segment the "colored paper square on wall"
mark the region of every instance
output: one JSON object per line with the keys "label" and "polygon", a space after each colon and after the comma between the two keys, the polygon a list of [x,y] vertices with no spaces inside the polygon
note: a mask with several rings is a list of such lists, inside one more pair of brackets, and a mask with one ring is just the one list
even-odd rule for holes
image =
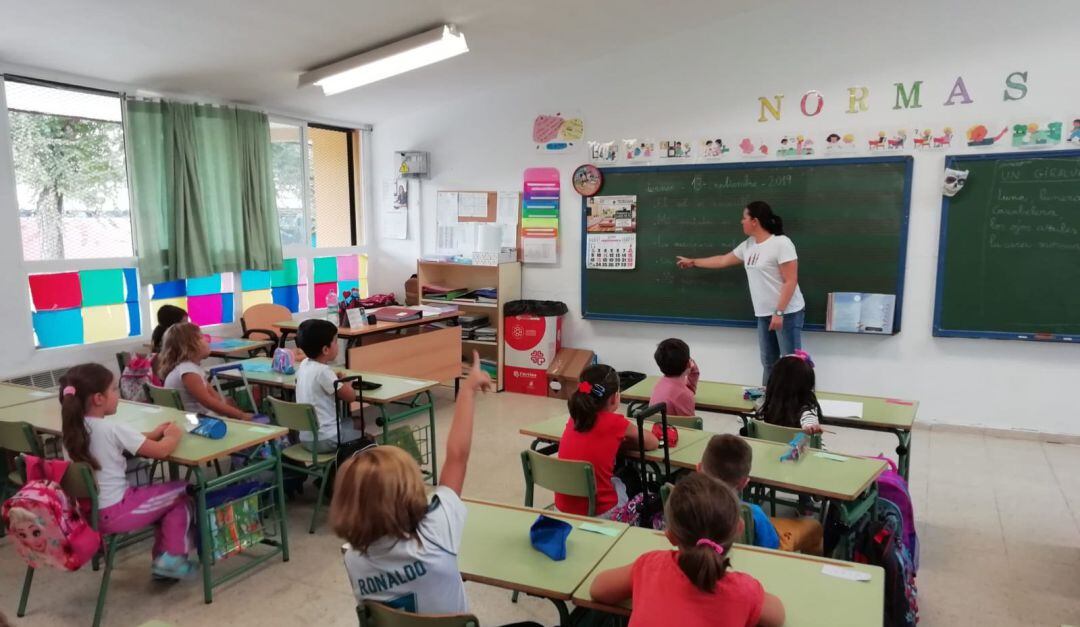
{"label": "colored paper square on wall", "polygon": [[76,308],[82,305],[82,297],[78,272],[69,273],[35,274],[28,277],[33,306],[36,311],[45,311]]}
{"label": "colored paper square on wall", "polygon": [[243,291],[241,294],[241,310],[244,311],[253,306],[260,304],[272,303],[272,297],[270,288],[265,290]]}
{"label": "colored paper square on wall", "polygon": [[105,270],[84,270],[79,272],[80,282],[82,293],[82,306],[86,307],[117,304],[125,302],[125,281],[122,269],[107,269]]}
{"label": "colored paper square on wall", "polygon": [[348,281],[338,281],[338,292],[341,293],[346,291],[350,291],[355,288],[359,291],[359,280],[350,280]]}
{"label": "colored paper square on wall", "polygon": [[210,295],[188,296],[188,310],[189,316],[192,322],[200,326],[221,324],[223,322],[221,294],[208,294]]}
{"label": "colored paper square on wall", "polygon": [[293,286],[299,284],[299,277],[297,259],[284,259],[282,270],[270,271],[271,288]]}
{"label": "colored paper square on wall", "polygon": [[358,269],[358,278],[362,279],[366,279],[368,276],[368,260],[367,255],[357,255]]}
{"label": "colored paper square on wall", "polygon": [[128,308],[126,303],[88,307],[82,309],[84,343],[92,343],[125,338],[129,336]]}
{"label": "colored paper square on wall", "polygon": [[215,274],[204,277],[191,278],[187,279],[187,292],[188,296],[201,296],[213,294],[218,294],[222,291],[221,284],[221,274]]}
{"label": "colored paper square on wall", "polygon": [[337,256],[337,281],[353,281],[359,279],[359,266],[356,255]]}
{"label": "colored paper square on wall", "polygon": [[221,293],[222,309],[222,323],[233,323],[235,320],[234,308],[235,298],[233,293]]}
{"label": "colored paper square on wall", "polygon": [[327,294],[332,294],[338,299],[337,286],[337,282],[333,283],[316,283],[314,286],[314,300],[316,308],[322,309],[326,306]]}
{"label": "colored paper square on wall", "polygon": [[273,303],[279,305],[286,307],[293,313],[299,312],[299,288],[295,285],[290,286],[272,287],[272,295]]}
{"label": "colored paper square on wall", "polygon": [[152,329],[157,323],[157,317],[159,309],[166,305],[170,305],[178,307],[187,311],[188,307],[187,301],[187,297],[175,297],[177,298],[159,299],[154,299],[150,300],[151,316],[149,325]]}
{"label": "colored paper square on wall", "polygon": [[41,311],[32,313],[32,321],[38,347],[43,348],[83,344],[83,325],[82,310],[78,308],[54,311]]}
{"label": "colored paper square on wall", "polygon": [[140,304],[137,302],[127,302],[126,305],[128,310],[129,328],[129,337],[136,337],[142,335],[141,316],[141,309]]}
{"label": "colored paper square on wall", "polygon": [[165,299],[169,299],[186,296],[186,282],[182,279],[178,280],[152,284],[151,300]]}
{"label": "colored paper square on wall", "polygon": [[233,273],[220,273],[221,285],[221,293],[231,293],[235,291],[235,282]]}
{"label": "colored paper square on wall", "polygon": [[298,291],[298,306],[299,312],[305,312],[311,310],[311,298],[310,287],[304,283],[300,285],[296,286]]}
{"label": "colored paper square on wall", "polygon": [[328,283],[336,282],[338,280],[337,273],[337,259],[334,257],[318,257],[313,260],[314,264],[314,275],[313,279],[315,284]]}
{"label": "colored paper square on wall", "polygon": [[268,290],[270,287],[270,273],[265,271],[252,271],[248,270],[241,273],[241,291]]}
{"label": "colored paper square on wall", "polygon": [[140,293],[137,277],[136,269],[132,268],[125,268],[123,271],[125,282],[125,301],[129,303],[136,303],[139,301]]}
{"label": "colored paper square on wall", "polygon": [[360,286],[359,290],[361,299],[367,299],[370,295],[370,287],[369,283],[366,278],[362,278],[360,282]]}

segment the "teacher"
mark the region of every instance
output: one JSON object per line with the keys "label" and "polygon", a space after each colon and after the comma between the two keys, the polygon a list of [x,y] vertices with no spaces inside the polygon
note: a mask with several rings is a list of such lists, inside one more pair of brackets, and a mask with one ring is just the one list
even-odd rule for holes
{"label": "teacher", "polygon": [[801,331],[803,326],[805,304],[798,282],[798,261],[794,244],[783,232],[783,221],[765,201],[752,201],[744,209],[741,221],[743,231],[748,237],[732,251],[722,255],[700,258],[677,257],[677,266],[682,269],[694,268],[717,269],[743,264],[746,273],[757,326],[761,362],[763,367],[762,385],[767,384],[773,365],[783,355],[788,355],[801,348]]}

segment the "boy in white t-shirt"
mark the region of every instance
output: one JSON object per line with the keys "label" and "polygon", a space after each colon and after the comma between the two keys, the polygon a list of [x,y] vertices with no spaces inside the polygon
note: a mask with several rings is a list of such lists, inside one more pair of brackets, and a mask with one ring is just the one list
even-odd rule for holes
{"label": "boy in white t-shirt", "polygon": [[309,319],[299,325],[296,338],[297,346],[308,356],[296,369],[296,402],[313,405],[318,421],[318,438],[310,431],[299,432],[300,442],[308,451],[314,449],[320,453],[332,452],[337,449],[339,428],[342,443],[363,437],[363,432],[355,428],[349,420],[339,423],[336,403],[338,399],[350,404],[356,401],[356,392],[350,384],[341,386],[335,391],[335,383],[339,377],[329,365],[335,361],[339,353],[336,325],[321,319]]}

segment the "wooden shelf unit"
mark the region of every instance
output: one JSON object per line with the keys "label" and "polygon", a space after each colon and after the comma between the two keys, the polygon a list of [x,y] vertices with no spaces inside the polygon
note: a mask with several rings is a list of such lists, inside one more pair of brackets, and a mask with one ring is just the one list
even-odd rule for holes
{"label": "wooden shelf unit", "polygon": [[[466,313],[486,314],[489,318],[489,324],[496,328],[496,341],[462,340],[462,361],[470,361],[472,349],[478,350],[482,359],[495,359],[497,367],[496,389],[502,391],[504,387],[503,374],[504,345],[503,338],[504,327],[503,308],[506,302],[521,299],[521,262],[502,263],[497,266],[487,266],[423,261],[419,259],[417,268],[419,294],[424,304],[453,304]],[[431,300],[423,298],[424,286],[433,284],[449,287],[475,289],[494,287],[498,290],[498,302],[494,304]]]}

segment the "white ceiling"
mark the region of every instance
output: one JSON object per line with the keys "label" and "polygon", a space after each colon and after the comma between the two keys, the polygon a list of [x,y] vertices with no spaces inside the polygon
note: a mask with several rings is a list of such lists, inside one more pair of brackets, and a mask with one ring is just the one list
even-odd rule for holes
{"label": "white ceiling", "polygon": [[[307,2],[270,0],[14,0],[0,6],[0,61],[89,77],[163,93],[192,95],[259,105],[272,109],[335,120],[374,123],[526,80],[538,80],[576,62],[619,53],[642,42],[721,20],[762,4],[751,0],[490,0],[318,0]],[[324,97],[318,88],[296,89],[299,74],[314,67],[443,23],[456,23],[466,35],[471,53],[336,96]],[[678,49],[673,50],[673,68],[678,68]]]}

